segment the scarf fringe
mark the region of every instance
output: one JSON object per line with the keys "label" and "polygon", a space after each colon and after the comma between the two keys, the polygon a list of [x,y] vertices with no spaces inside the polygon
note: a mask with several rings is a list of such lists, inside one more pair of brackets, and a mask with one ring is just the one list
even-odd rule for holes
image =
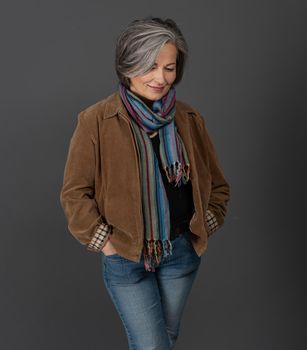
{"label": "scarf fringe", "polygon": [[155,267],[159,265],[162,259],[162,257],[165,257],[172,254],[172,244],[170,240],[163,240],[165,241],[157,240],[147,240],[145,239],[144,249],[143,251],[145,270],[154,272],[155,271]]}
{"label": "scarf fringe", "polygon": [[190,164],[187,164],[183,167],[181,163],[175,162],[168,167],[168,166],[164,168],[167,177],[169,182],[175,182],[175,186],[176,186],[180,187],[182,183],[185,184],[189,181],[190,177]]}

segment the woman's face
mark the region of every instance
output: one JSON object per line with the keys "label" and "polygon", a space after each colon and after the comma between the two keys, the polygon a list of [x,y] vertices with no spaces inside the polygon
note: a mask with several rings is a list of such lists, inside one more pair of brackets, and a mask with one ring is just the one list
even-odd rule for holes
{"label": "woman's face", "polygon": [[168,92],[176,78],[176,65],[177,49],[175,45],[171,43],[166,43],[160,50],[154,65],[149,72],[144,75],[140,75],[130,78],[130,90],[141,98],[145,100],[153,101],[158,100],[164,96]]}

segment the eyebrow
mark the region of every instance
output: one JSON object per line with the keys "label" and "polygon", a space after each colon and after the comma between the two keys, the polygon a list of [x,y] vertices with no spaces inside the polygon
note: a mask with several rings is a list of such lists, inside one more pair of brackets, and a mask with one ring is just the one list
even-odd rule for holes
{"label": "eyebrow", "polygon": [[[165,65],[165,67],[176,64],[176,62],[172,62],[174,63],[169,63]],[[155,66],[157,63],[154,63]]]}

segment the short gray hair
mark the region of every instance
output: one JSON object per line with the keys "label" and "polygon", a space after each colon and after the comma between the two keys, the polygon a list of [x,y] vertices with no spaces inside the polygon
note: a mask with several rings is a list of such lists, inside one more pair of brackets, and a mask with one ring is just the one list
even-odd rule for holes
{"label": "short gray hair", "polygon": [[174,44],[177,48],[176,71],[176,78],[173,85],[177,84],[181,81],[185,64],[187,59],[188,51],[188,46],[178,26],[172,19],[168,18],[165,21],[160,18],[150,16],[143,19],[137,19],[131,22],[122,33],[118,36],[116,45],[115,64],[116,72],[121,82],[129,89],[130,83],[130,78],[139,75],[146,74],[154,64],[160,49],[165,43],[170,42]]}

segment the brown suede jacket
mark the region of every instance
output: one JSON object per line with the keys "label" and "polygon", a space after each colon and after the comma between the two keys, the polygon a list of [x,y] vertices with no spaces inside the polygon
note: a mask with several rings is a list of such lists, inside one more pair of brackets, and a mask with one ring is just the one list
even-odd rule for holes
{"label": "brown suede jacket", "polygon": [[[60,201],[68,221],[68,228],[71,234],[82,244],[89,246],[99,228],[107,223],[106,227],[112,227],[112,233],[109,238],[117,253],[121,256],[132,261],[139,262],[141,257],[144,237],[141,197],[141,187],[138,158],[138,150],[133,136],[128,113],[120,98],[119,93],[115,92],[111,95],[80,112],[78,116],[78,123],[70,141],[69,149],[65,167],[63,185],[60,195]],[[230,196],[230,187],[223,174],[217,158],[214,146],[210,138],[203,118],[197,110],[177,99],[175,121],[179,133],[185,145],[190,162],[191,170],[191,178],[195,211],[190,223],[191,237],[194,249],[200,257],[207,248],[209,236],[223,225]]]}

